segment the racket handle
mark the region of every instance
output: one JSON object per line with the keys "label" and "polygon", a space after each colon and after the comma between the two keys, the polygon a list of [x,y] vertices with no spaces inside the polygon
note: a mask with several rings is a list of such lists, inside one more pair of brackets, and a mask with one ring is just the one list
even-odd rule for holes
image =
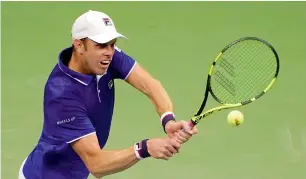
{"label": "racket handle", "polygon": [[[194,128],[194,124],[190,121],[188,122],[189,124],[190,129],[193,129]],[[183,131],[184,133],[184,129],[180,129]]]}
{"label": "racket handle", "polygon": [[194,128],[194,124],[190,121],[189,122],[190,129],[193,129]]}

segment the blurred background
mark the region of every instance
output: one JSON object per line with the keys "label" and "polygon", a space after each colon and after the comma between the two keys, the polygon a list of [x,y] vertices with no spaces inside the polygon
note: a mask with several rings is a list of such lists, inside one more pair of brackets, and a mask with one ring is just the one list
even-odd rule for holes
{"label": "blurred background", "polygon": [[[2,125],[1,129],[2,141],[2,179],[17,178],[20,165],[36,144],[41,133],[43,117],[42,109],[44,84],[51,70],[57,62],[57,55],[62,49],[71,45],[71,27],[76,17],[89,10],[98,10],[106,13],[112,17],[119,32],[127,36],[129,40],[118,40],[118,46],[131,56],[162,82],[174,102],[176,115],[179,120],[188,120],[199,107],[205,91],[207,71],[212,61],[223,47],[232,41],[244,36],[256,36],[264,39],[271,43],[279,53],[281,65],[279,77],[275,85],[267,95],[254,103],[239,109],[245,114],[245,122],[239,127],[232,127],[227,124],[226,117],[229,111],[224,111],[212,116],[198,126],[199,134],[183,146],[180,153],[168,161],[155,160],[151,159],[143,161],[126,171],[107,177],[111,179],[143,178],[150,179],[183,179],[187,178],[202,179],[306,179],[306,133],[305,110],[306,90],[305,71],[306,63],[304,54],[306,35],[305,2],[1,2],[1,9],[2,107]],[[151,102],[143,95],[122,81],[116,81],[116,103],[111,134],[106,149],[126,148],[142,138],[165,136]]]}

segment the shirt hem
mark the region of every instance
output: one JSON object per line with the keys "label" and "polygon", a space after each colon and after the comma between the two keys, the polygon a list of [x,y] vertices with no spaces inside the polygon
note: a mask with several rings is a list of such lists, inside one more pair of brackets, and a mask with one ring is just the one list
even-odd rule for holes
{"label": "shirt hem", "polygon": [[74,139],[67,142],[66,143],[68,144],[76,141],[83,138],[96,133],[97,132],[92,132],[90,133],[89,133],[80,137]]}

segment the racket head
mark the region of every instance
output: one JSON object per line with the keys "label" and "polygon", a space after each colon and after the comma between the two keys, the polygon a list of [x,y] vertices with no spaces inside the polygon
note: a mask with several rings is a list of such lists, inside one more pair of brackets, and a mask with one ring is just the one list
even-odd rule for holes
{"label": "racket head", "polygon": [[227,45],[219,54],[211,66],[208,76],[207,90],[209,90],[214,99],[220,103],[226,105],[235,105],[240,104],[242,105],[247,104],[259,98],[268,91],[275,82],[276,78],[278,77],[280,65],[279,61],[279,57],[274,47],[265,40],[255,37],[243,37]]}
{"label": "racket head", "polygon": [[[204,99],[200,107],[197,112],[190,121],[190,126],[195,126],[201,119],[221,110],[237,107],[250,103],[261,97],[263,95],[270,89],[275,82],[277,77],[278,77],[280,65],[279,61],[279,57],[274,47],[265,40],[255,37],[243,37],[227,45],[217,56],[211,66],[208,74]],[[222,104],[222,105],[203,112],[210,92],[211,94],[216,101]],[[222,80],[220,76],[226,77]],[[243,88],[246,86],[250,88],[247,89]],[[254,73],[247,73],[251,71]],[[235,84],[230,84],[227,82],[233,83]],[[248,95],[241,95],[245,93]],[[263,78],[257,78],[258,76]]]}

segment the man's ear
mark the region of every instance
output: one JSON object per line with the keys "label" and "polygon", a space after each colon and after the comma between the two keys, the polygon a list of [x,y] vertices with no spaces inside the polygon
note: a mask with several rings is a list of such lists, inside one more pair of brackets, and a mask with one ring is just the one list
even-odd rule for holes
{"label": "man's ear", "polygon": [[82,41],[78,39],[74,39],[76,40],[73,40],[73,46],[76,51],[78,51],[82,46]]}
{"label": "man's ear", "polygon": [[85,48],[84,45],[83,41],[78,39],[74,39],[76,40],[73,40],[73,45],[74,49],[73,47],[74,50],[82,55],[84,48]]}

